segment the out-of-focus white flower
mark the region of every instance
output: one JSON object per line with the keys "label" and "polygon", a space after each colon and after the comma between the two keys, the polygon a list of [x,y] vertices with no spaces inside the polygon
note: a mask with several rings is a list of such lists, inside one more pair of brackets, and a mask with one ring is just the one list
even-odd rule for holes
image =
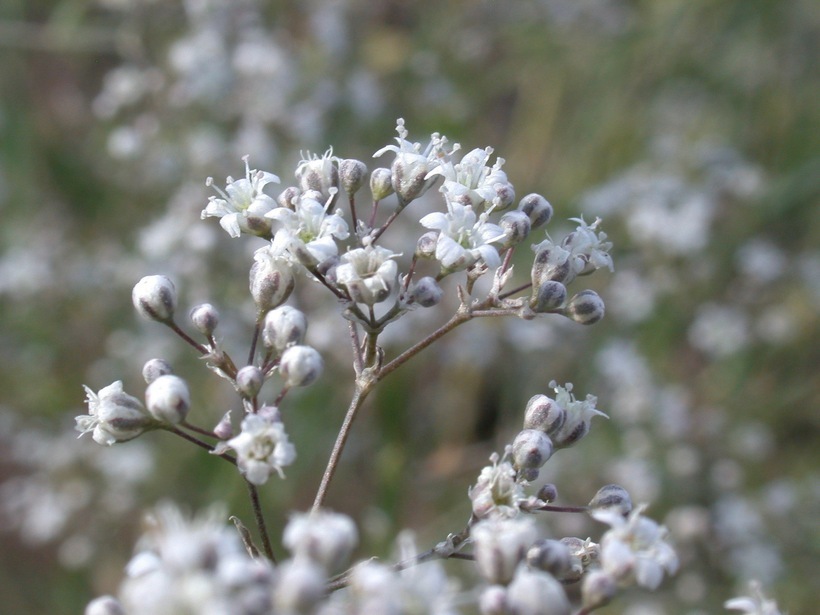
{"label": "out-of-focus white flower", "polygon": [[265,217],[278,221],[281,225],[273,237],[273,250],[278,254],[286,254],[292,262],[298,263],[310,268],[338,254],[338,247],[335,240],[344,240],[349,236],[348,227],[340,212],[332,214],[326,213],[332,202],[330,198],[324,206],[318,199],[321,193],[309,191],[298,197],[295,210],[279,207],[268,212]]}
{"label": "out-of-focus white flower", "polygon": [[89,414],[75,417],[75,429],[83,435],[91,430],[93,439],[100,444],[108,445],[133,439],[148,429],[155,427],[157,423],[151,416],[138,399],[124,392],[122,382],[117,381],[95,393],[88,387],[84,385]]}
{"label": "out-of-focus white flower", "polygon": [[713,303],[706,303],[699,307],[695,317],[688,330],[688,339],[693,346],[713,357],[719,358],[728,356],[743,349],[749,343],[750,337],[749,324],[747,315],[735,306],[724,306]]}
{"label": "out-of-focus white flower", "polygon": [[602,416],[608,418],[606,414],[595,407],[597,403],[597,396],[587,395],[584,400],[577,400],[572,392],[573,387],[572,383],[567,383],[563,386],[559,386],[555,381],[551,381],[549,385],[555,391],[555,402],[566,411],[566,417],[564,423],[551,437],[556,448],[566,447],[575,443],[589,432],[591,421],[595,416]]}
{"label": "out-of-focus white flower", "polygon": [[346,288],[352,300],[356,302],[372,306],[387,299],[397,282],[397,266],[394,259],[397,255],[389,249],[372,245],[367,247],[350,250],[340,257],[340,263],[336,269],[336,279],[338,283]]}
{"label": "out-of-focus white flower", "polygon": [[505,162],[503,158],[498,158],[492,167],[486,166],[493,151],[490,146],[482,150],[477,148],[469,152],[457,163],[446,161],[436,167],[427,174],[428,179],[439,175],[444,178],[444,189],[456,200],[463,202],[467,198],[475,209],[486,206],[498,210],[504,209],[514,202],[515,194],[506,174],[501,168]]}
{"label": "out-of-focus white flower", "polygon": [[627,518],[615,509],[594,509],[589,514],[599,521],[609,524],[612,528],[603,535],[600,545],[600,561],[602,568],[624,587],[636,584],[654,591],[659,586],[665,573],[674,574],[678,567],[678,559],[674,550],[666,540],[668,535],[667,529],[643,515],[646,506],[642,505],[633,510]]}
{"label": "out-of-focus white flower", "polygon": [[763,593],[759,583],[755,581],[750,583],[750,589],[751,595],[738,597],[729,600],[724,603],[724,607],[729,610],[734,610],[741,611],[749,615],[782,615],[775,600],[767,599]]}
{"label": "out-of-focus white flower", "polygon": [[354,523],[348,516],[330,511],[319,511],[314,513],[297,514],[292,515],[284,531],[283,543],[296,558],[305,557],[320,565],[328,572],[334,571],[347,563],[352,551],[358,543],[358,534]]}
{"label": "out-of-focus white flower", "polygon": [[516,571],[513,579],[507,588],[506,597],[506,602],[509,612],[519,615],[569,615],[571,611],[571,606],[561,583],[548,573],[538,570],[532,570],[521,564]]}
{"label": "out-of-focus white flower", "polygon": [[452,199],[450,193],[444,192],[448,213],[434,212],[423,217],[420,221],[421,226],[439,231],[436,243],[435,257],[441,264],[442,270],[449,272],[466,269],[481,259],[488,267],[495,268],[502,263],[496,247],[490,244],[505,240],[506,232],[498,225],[488,222],[488,212],[476,216],[472,206],[463,204]]}
{"label": "out-of-focus white flower", "polygon": [[412,143],[407,140],[408,132],[405,127],[403,118],[397,120],[396,130],[399,136],[395,139],[399,145],[388,145],[374,153],[374,157],[378,157],[391,150],[396,153],[396,157],[391,166],[391,181],[393,189],[399,198],[400,207],[406,206],[410,202],[423,194],[435,182],[435,177],[430,177],[430,173],[449,158],[460,146],[456,143],[448,152],[447,148],[448,140],[438,133],[433,133],[426,148],[422,151],[420,143]]}
{"label": "out-of-focus white flower", "polygon": [[247,415],[242,421],[240,434],[226,442],[226,446],[236,451],[238,467],[247,480],[256,485],[264,484],[275,470],[283,478],[282,468],[292,463],[296,456],[295,449],[289,440],[283,424],[275,415],[268,416],[260,414]]}
{"label": "out-of-focus white flower", "polygon": [[475,544],[474,554],[477,567],[482,576],[492,584],[508,584],[512,579],[520,563],[524,561],[528,550],[538,538],[537,528],[532,517],[519,517],[514,519],[487,519],[474,524],[469,533]]}
{"label": "out-of-focus white flower", "polygon": [[231,237],[239,237],[241,233],[263,236],[270,235],[270,223],[264,215],[276,206],[275,200],[262,191],[268,183],[279,183],[279,178],[271,173],[249,169],[249,156],[244,156],[246,176],[238,180],[228,177],[226,187],[224,191],[214,185],[213,178],[208,178],[206,184],[215,188],[222,198],[211,196],[206,207],[202,212],[201,217],[219,217],[220,226],[228,232]]}
{"label": "out-of-focus white flower", "polygon": [[473,513],[479,518],[507,518],[516,516],[519,512],[520,505],[526,498],[522,485],[516,482],[516,472],[511,462],[500,458],[495,452],[490,458],[492,465],[484,467],[479,475],[475,486],[469,489],[468,495],[472,502]]}

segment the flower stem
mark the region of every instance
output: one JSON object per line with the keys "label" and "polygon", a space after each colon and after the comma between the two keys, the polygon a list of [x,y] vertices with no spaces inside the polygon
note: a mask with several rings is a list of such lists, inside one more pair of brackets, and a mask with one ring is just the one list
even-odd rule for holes
{"label": "flower stem", "polygon": [[252,483],[246,480],[246,484],[248,489],[257,526],[262,540],[262,544],[265,554],[271,562],[276,563],[276,559],[274,555],[269,535],[267,530],[258,495],[257,487]]}

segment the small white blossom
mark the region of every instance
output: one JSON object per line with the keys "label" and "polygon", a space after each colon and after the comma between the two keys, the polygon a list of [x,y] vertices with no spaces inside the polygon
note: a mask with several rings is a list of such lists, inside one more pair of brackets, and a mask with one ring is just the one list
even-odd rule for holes
{"label": "small white blossom", "polygon": [[476,565],[482,576],[489,582],[495,584],[506,584],[511,581],[520,563],[524,561],[528,550],[538,538],[538,534],[535,522],[530,516],[511,519],[487,519],[474,524],[469,533],[475,544],[474,553]]}
{"label": "small white blossom", "polygon": [[441,264],[443,270],[448,272],[466,269],[481,260],[489,267],[496,268],[502,263],[496,247],[490,243],[503,241],[506,236],[505,232],[500,226],[488,222],[488,211],[477,217],[472,207],[453,200],[447,192],[443,193],[447,204],[448,213],[434,212],[423,217],[420,221],[421,226],[439,231],[436,243],[435,257]]}
{"label": "small white blossom", "polygon": [[757,582],[750,582],[750,588],[751,596],[743,596],[734,598],[729,600],[724,603],[724,607],[729,610],[741,611],[749,615],[782,615],[775,600],[768,599],[763,593],[759,583]]}
{"label": "small white blossom", "polygon": [[351,250],[341,256],[340,263],[336,269],[336,279],[338,284],[346,288],[352,300],[356,302],[372,306],[387,299],[397,282],[397,266],[394,257],[398,256],[390,250],[379,246],[369,246]]}
{"label": "small white blossom", "polygon": [[303,192],[315,191],[321,194],[324,199],[332,197],[338,189],[339,183],[339,174],[336,166],[332,148],[329,148],[322,156],[306,154],[297,166],[295,175]]}
{"label": "small white blossom", "polygon": [[121,380],[117,381],[95,393],[88,387],[84,385],[89,414],[77,416],[75,428],[82,435],[91,431],[94,440],[100,444],[108,445],[133,439],[157,424],[138,399],[124,392]]}
{"label": "small white blossom", "polygon": [[[270,222],[263,216],[276,206],[275,200],[262,191],[268,183],[279,183],[279,178],[271,173],[249,169],[249,157],[245,156],[246,177],[236,180],[228,176],[225,191],[215,187],[221,197],[210,196],[208,204],[201,214],[202,219],[209,217],[219,217],[220,226],[228,232],[230,236],[236,238],[242,233],[265,236],[270,233]],[[213,178],[208,178],[207,185],[213,186]]]}
{"label": "small white blossom", "polygon": [[608,418],[606,414],[595,407],[597,403],[597,396],[587,395],[584,400],[577,400],[572,392],[573,388],[572,383],[567,383],[563,386],[559,386],[555,381],[551,381],[549,385],[555,391],[555,402],[565,410],[566,417],[561,427],[552,434],[553,445],[557,448],[567,447],[575,443],[588,433],[592,419],[596,416],[601,416]]}
{"label": "small white blossom", "polygon": [[600,562],[604,571],[608,573],[623,587],[636,584],[654,591],[659,586],[665,573],[674,575],[678,566],[678,559],[674,550],[666,540],[668,535],[667,529],[643,515],[646,505],[635,508],[626,518],[616,509],[596,509],[589,513],[597,520],[608,524],[612,527],[603,535],[600,545]]}
{"label": "small white blossom", "polygon": [[597,231],[602,221],[599,217],[590,226],[581,218],[574,218],[570,220],[578,223],[578,227],[563,240],[562,245],[571,252],[575,261],[574,265],[577,275],[605,267],[614,272],[613,261],[608,251],[612,248],[612,243],[608,241],[606,233]]}
{"label": "small white blossom", "polygon": [[344,240],[349,236],[348,227],[339,210],[331,215],[327,211],[333,201],[331,197],[324,206],[317,198],[321,195],[313,190],[299,196],[295,210],[279,207],[268,212],[265,216],[279,222],[280,226],[273,238],[273,250],[278,254],[285,254],[291,262],[298,263],[310,268],[338,254],[338,247],[335,240]]}
{"label": "small white blossom", "polygon": [[296,456],[295,449],[289,440],[282,422],[274,417],[257,414],[250,414],[243,419],[240,434],[226,442],[226,446],[236,451],[238,467],[247,480],[256,485],[264,484],[274,471],[283,477],[282,468],[289,465],[294,461]]}
{"label": "small white blossom", "polygon": [[473,513],[479,518],[508,518],[516,516],[519,512],[520,504],[527,499],[521,483],[516,482],[516,472],[513,466],[506,458],[499,460],[499,456],[494,453],[490,458],[492,465],[483,468],[477,480],[476,485],[469,490],[468,495],[472,502]]}
{"label": "small white blossom", "polygon": [[295,557],[305,557],[320,565],[328,572],[333,572],[347,563],[352,551],[358,543],[358,534],[354,523],[348,516],[328,511],[319,511],[315,513],[293,514],[284,530],[283,543]]}
{"label": "small white blossom", "polygon": [[542,571],[530,569],[524,565],[520,565],[507,589],[506,599],[509,611],[518,615],[569,615],[571,611],[570,603],[560,582],[551,575]]}
{"label": "small white blossom", "polygon": [[457,164],[450,161],[443,162],[427,174],[428,179],[440,175],[444,178],[444,189],[462,203],[464,198],[468,198],[474,208],[489,207],[496,209],[504,209],[514,201],[514,190],[501,168],[505,162],[503,158],[498,158],[492,167],[486,166],[493,150],[490,146],[482,150],[477,148],[469,152]]}

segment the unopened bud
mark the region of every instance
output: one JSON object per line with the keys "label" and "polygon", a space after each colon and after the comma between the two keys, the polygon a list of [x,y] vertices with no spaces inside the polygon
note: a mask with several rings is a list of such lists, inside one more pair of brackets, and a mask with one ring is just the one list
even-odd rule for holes
{"label": "unopened bud", "polygon": [[574,279],[575,275],[572,269],[571,258],[571,253],[562,247],[550,243],[537,249],[531,272],[531,279],[534,288],[539,288],[545,281],[557,281],[567,285]]}
{"label": "unopened bud", "polygon": [[571,298],[564,311],[564,314],[577,323],[585,325],[591,325],[601,320],[605,313],[605,304],[598,294],[592,290],[585,290],[578,293]]}
{"label": "unopened bud", "polygon": [[536,497],[540,500],[546,503],[554,502],[557,498],[558,495],[557,488],[554,484],[546,483],[539,488],[537,492]]}
{"label": "unopened bud", "polygon": [[622,486],[615,484],[608,484],[598,490],[598,491],[589,503],[590,508],[601,509],[614,510],[626,516],[632,509],[632,501],[630,495]]}
{"label": "unopened bud", "polygon": [[363,186],[367,172],[367,166],[361,161],[353,159],[345,159],[339,162],[339,178],[342,186],[346,193],[350,196],[354,195]]}
{"label": "unopened bud", "polygon": [[496,194],[492,201],[495,211],[500,211],[508,208],[515,201],[515,193],[513,185],[507,182],[499,182],[493,185],[493,188]]}
{"label": "unopened bud", "polygon": [[531,223],[527,215],[518,210],[508,212],[501,216],[499,221],[499,225],[505,232],[506,236],[504,240],[503,246],[508,247],[517,244],[526,239],[530,232],[531,228]]}
{"label": "unopened bud", "polygon": [[525,469],[532,468],[537,469],[544,465],[552,454],[553,446],[549,437],[543,431],[532,429],[525,429],[518,434],[512,444],[512,457],[516,467]]}
{"label": "unopened bud", "polygon": [[394,191],[391,180],[391,173],[390,169],[384,168],[378,168],[373,170],[370,176],[370,188],[374,201],[380,201],[393,193]]}
{"label": "unopened bud", "polygon": [[174,373],[169,363],[162,359],[154,358],[146,362],[143,367],[142,372],[143,378],[148,385],[161,376]]}
{"label": "unopened bud", "polygon": [[530,303],[533,310],[538,313],[543,313],[555,311],[565,303],[567,296],[567,290],[565,285],[557,281],[548,280],[543,283],[538,288],[534,298]]}
{"label": "unopened bud", "polygon": [[541,394],[534,396],[528,401],[525,412],[524,425],[524,429],[532,429],[539,430],[547,434],[552,434],[562,427],[566,418],[566,412],[558,403],[545,395]]}
{"label": "unopened bud", "polygon": [[277,202],[280,206],[295,212],[298,201],[302,193],[298,187],[292,186],[283,190],[277,198]]}
{"label": "unopened bud", "polygon": [[147,386],[145,396],[147,409],[154,418],[166,423],[177,424],[184,420],[190,408],[190,394],[187,385],[183,379],[174,375],[162,375]]}
{"label": "unopened bud", "polygon": [[519,210],[523,212],[529,217],[531,224],[531,228],[534,229],[546,224],[551,220],[553,213],[553,209],[550,203],[542,196],[536,193],[532,193],[522,198],[518,205]]}
{"label": "unopened bud", "polygon": [[571,556],[568,547],[564,544],[557,540],[545,539],[541,539],[532,546],[527,552],[527,564],[531,567],[548,572],[557,578],[560,578],[570,570],[571,564]]}
{"label": "unopened bud", "polygon": [[246,399],[252,399],[258,394],[264,382],[264,376],[261,369],[253,365],[249,365],[242,368],[237,372],[236,379],[236,387],[238,392]]}
{"label": "unopened bud", "polygon": [[172,321],[177,301],[176,289],[173,283],[166,275],[150,275],[142,278],[134,287],[132,293],[132,301],[137,311],[145,318],[165,323]]}
{"label": "unopened bud", "polygon": [[437,245],[439,233],[436,231],[427,231],[418,239],[416,247],[415,255],[420,258],[426,258],[431,259],[435,258],[436,247]]}
{"label": "unopened bud", "polygon": [[295,286],[295,280],[288,263],[271,254],[270,250],[266,247],[259,250],[255,253],[254,262],[250,269],[249,282],[250,291],[257,309],[258,315],[262,315],[283,303],[289,296]]}
{"label": "unopened bud", "polygon": [[305,345],[294,345],[284,351],[280,360],[279,371],[285,382],[286,387],[306,386],[312,383],[321,375],[323,368],[323,361],[320,354],[312,347]]}
{"label": "unopened bud", "polygon": [[233,437],[233,426],[231,420],[231,412],[229,409],[213,429],[214,435],[221,440],[227,440]]}
{"label": "unopened bud", "polygon": [[507,584],[512,580],[519,563],[525,559],[527,550],[537,538],[537,530],[533,520],[526,517],[519,517],[514,519],[491,519],[483,520],[473,525],[470,531],[474,542],[474,555],[477,568],[486,581],[493,584]]}
{"label": "unopened bud", "polygon": [[190,318],[193,325],[198,331],[207,337],[212,336],[219,322],[219,312],[213,305],[206,303],[193,307],[190,313]]}
{"label": "unopened bud", "polygon": [[584,576],[581,587],[582,603],[583,610],[592,611],[608,604],[617,593],[618,587],[616,580],[608,573],[603,570],[593,570]]}
{"label": "unopened bud", "polygon": [[110,595],[106,595],[97,598],[91,601],[86,607],[84,611],[84,615],[126,615],[126,611],[118,600]]}
{"label": "unopened bud", "polygon": [[269,348],[275,349],[278,353],[282,353],[289,346],[301,344],[304,340],[308,324],[304,313],[291,306],[283,305],[271,311],[266,315],[262,331],[263,343]]}
{"label": "unopened bud", "polygon": [[499,585],[492,585],[486,587],[482,592],[479,601],[479,611],[481,615],[508,615],[509,611],[506,598],[506,587]]}
{"label": "unopened bud", "polygon": [[443,297],[444,292],[432,276],[425,276],[417,281],[412,287],[409,293],[408,302],[417,304],[423,307],[431,307],[437,305]]}

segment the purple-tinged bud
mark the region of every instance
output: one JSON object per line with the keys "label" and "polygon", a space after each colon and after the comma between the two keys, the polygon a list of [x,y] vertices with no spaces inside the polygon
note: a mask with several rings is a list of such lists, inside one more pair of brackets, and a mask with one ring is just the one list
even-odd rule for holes
{"label": "purple-tinged bud", "polygon": [[89,388],[84,386],[89,414],[75,417],[75,429],[83,434],[91,431],[94,440],[100,444],[108,445],[133,439],[145,431],[156,427],[156,421],[151,417],[138,399],[124,392],[121,380],[117,381],[95,393]]}
{"label": "purple-tinged bud", "polygon": [[242,368],[237,372],[236,379],[236,388],[240,395],[246,399],[251,399],[257,396],[264,382],[264,375],[261,369],[253,365],[249,365]]}
{"label": "purple-tinged bud", "polygon": [[546,483],[539,488],[536,495],[537,499],[538,499],[546,503],[554,502],[557,498],[558,495],[557,488],[554,484]]}
{"label": "purple-tinged bud", "polygon": [[499,221],[499,225],[505,232],[506,236],[502,245],[508,247],[518,244],[528,237],[531,229],[531,224],[529,218],[522,212],[518,210],[513,210],[502,215]]}
{"label": "purple-tinged bud", "polygon": [[361,161],[354,159],[344,159],[339,162],[339,178],[342,186],[346,193],[350,196],[354,195],[363,186],[367,173],[367,166]]}
{"label": "purple-tinged bud", "polygon": [[608,604],[616,595],[618,591],[618,586],[617,582],[609,573],[602,570],[593,570],[584,576],[581,587],[582,602],[582,606],[585,611],[592,611]]}
{"label": "purple-tinged bud", "polygon": [[557,540],[545,539],[541,539],[532,546],[527,552],[527,563],[530,567],[539,569],[549,573],[558,578],[563,577],[571,569],[571,557],[569,549],[565,544]]}
{"label": "purple-tinged bud", "polygon": [[532,397],[526,405],[525,416],[523,425],[524,429],[532,429],[539,430],[547,434],[551,434],[560,429],[563,425],[566,418],[566,411],[552,399],[543,394],[539,394]]}
{"label": "purple-tinged bud", "polygon": [[571,253],[565,249],[548,242],[542,242],[537,248],[531,271],[531,279],[534,288],[539,288],[545,281],[557,281],[567,285],[574,279],[575,274],[572,268]]}
{"label": "purple-tinged bud", "polygon": [[121,603],[115,598],[109,595],[105,595],[92,600],[86,607],[84,611],[84,615],[126,615],[126,612]]}
{"label": "purple-tinged bud", "polygon": [[212,336],[219,322],[219,312],[214,306],[208,303],[204,303],[196,306],[190,311],[190,318],[193,325],[200,333],[207,337]]}
{"label": "purple-tinged bud", "polygon": [[599,295],[594,290],[585,290],[578,293],[572,297],[564,310],[565,315],[575,322],[585,325],[590,325],[598,322],[604,317],[605,311],[605,304]]}
{"label": "purple-tinged bud", "polygon": [[491,201],[495,211],[501,211],[508,208],[515,200],[515,191],[513,185],[507,182],[499,182],[493,185],[493,188],[496,194]]}
{"label": "purple-tinged bud", "polygon": [[323,370],[323,361],[320,354],[312,347],[305,345],[294,345],[286,349],[282,355],[279,366],[279,370],[287,388],[302,386],[306,386],[314,382],[321,374]]}
{"label": "purple-tinged bud", "polygon": [[190,394],[186,382],[180,377],[173,375],[162,375],[147,386],[145,394],[147,410],[156,419],[166,423],[177,424],[184,420],[190,408]]}
{"label": "purple-tinged bud", "polygon": [[370,176],[370,188],[374,201],[379,201],[393,194],[394,190],[392,185],[390,169],[384,168],[378,168],[373,170]]}
{"label": "purple-tinged bud", "polygon": [[411,288],[408,295],[408,303],[413,303],[425,308],[435,306],[442,300],[444,292],[432,276],[425,276],[417,281]]}
{"label": "purple-tinged bud", "polygon": [[292,306],[282,305],[266,314],[262,331],[262,339],[266,347],[274,349],[280,354],[290,346],[303,343],[308,325],[305,314]]}
{"label": "purple-tinged bud", "polygon": [[283,303],[289,296],[295,286],[295,279],[288,263],[275,255],[267,247],[257,250],[254,256],[254,262],[250,269],[249,282],[250,291],[257,309],[257,314],[261,316]]}
{"label": "purple-tinged bud", "polygon": [[567,296],[567,290],[565,285],[557,281],[548,280],[541,284],[530,303],[533,310],[538,313],[543,313],[552,312],[558,309],[565,303]]}
{"label": "purple-tinged bud", "polygon": [[233,437],[234,433],[233,426],[231,420],[231,412],[229,409],[213,429],[214,435],[221,440],[227,440]]}
{"label": "purple-tinged bud", "polygon": [[137,311],[145,318],[164,323],[168,323],[172,321],[177,301],[177,295],[174,283],[165,275],[150,275],[142,278],[134,287],[132,293],[132,301]]}
{"label": "purple-tinged bud", "polygon": [[296,210],[298,201],[302,193],[298,187],[290,186],[282,191],[277,198],[277,203],[282,207],[294,211]]}
{"label": "purple-tinged bud", "polygon": [[614,510],[625,516],[631,512],[632,508],[632,501],[630,495],[622,486],[615,484],[608,484],[598,490],[598,491],[589,503],[590,508],[597,509]]}
{"label": "purple-tinged bud", "polygon": [[571,567],[569,572],[561,577],[560,580],[565,583],[572,583],[580,580],[585,571],[592,565],[598,561],[600,554],[600,547],[588,539],[584,540],[576,537],[566,537],[559,540],[562,544],[566,545],[569,550],[571,559]]}
{"label": "purple-tinged bud", "polygon": [[543,196],[533,193],[522,198],[519,204],[518,208],[529,217],[531,224],[531,228],[534,229],[546,224],[551,220],[553,213],[553,207]]}
{"label": "purple-tinged bud", "polygon": [[517,468],[529,469],[535,469],[539,468],[545,464],[552,454],[553,450],[553,446],[549,437],[542,431],[534,429],[525,429],[518,434],[512,444],[512,456],[514,464]]}
{"label": "purple-tinged bud", "polygon": [[417,242],[415,253],[416,257],[431,259],[435,258],[435,254],[439,235],[438,231],[429,231],[420,236]]}
{"label": "purple-tinged bud", "polygon": [[532,483],[536,481],[540,474],[540,470],[537,468],[521,468],[517,470],[516,479],[520,482]]}
{"label": "purple-tinged bud", "polygon": [[146,362],[143,367],[142,372],[143,377],[146,383],[150,384],[159,377],[165,375],[174,373],[171,366],[166,360],[155,358]]}
{"label": "purple-tinged bud", "polygon": [[479,601],[479,611],[481,615],[508,615],[509,611],[506,598],[506,588],[500,585],[493,585],[485,587],[482,592]]}

